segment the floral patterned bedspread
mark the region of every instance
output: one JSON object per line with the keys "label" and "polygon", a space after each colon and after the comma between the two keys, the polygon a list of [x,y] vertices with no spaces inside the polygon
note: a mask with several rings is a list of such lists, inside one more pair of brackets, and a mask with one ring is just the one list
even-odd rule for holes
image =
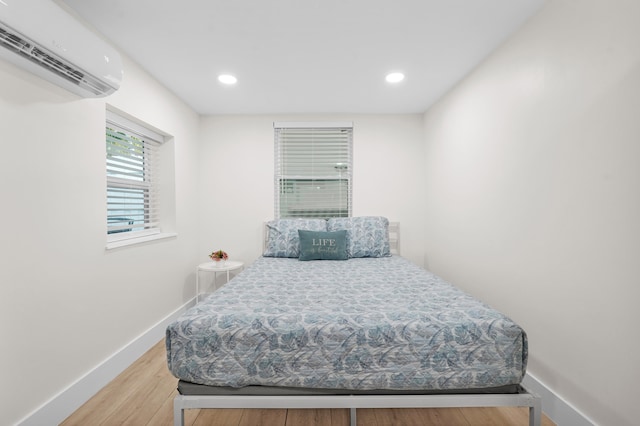
{"label": "floral patterned bedspread", "polygon": [[476,389],[520,383],[525,373],[527,357],[527,340],[525,332],[507,317],[403,258],[395,256],[382,258],[360,258],[343,261],[303,261],[287,258],[260,258],[226,285],[186,312],[166,329],[166,345],[169,370],[178,378],[198,384],[239,387],[253,385],[362,390],[381,389],[406,390]]}

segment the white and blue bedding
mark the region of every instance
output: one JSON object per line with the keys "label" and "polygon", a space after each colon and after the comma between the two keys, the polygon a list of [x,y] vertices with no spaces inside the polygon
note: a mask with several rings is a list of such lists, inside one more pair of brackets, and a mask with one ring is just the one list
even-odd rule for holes
{"label": "white and blue bedding", "polygon": [[525,374],[527,355],[527,340],[525,332],[507,317],[403,258],[394,256],[375,258],[356,258],[340,261],[300,261],[294,258],[260,258],[227,284],[167,327],[166,344],[169,369],[179,379],[203,385],[241,387],[252,385],[331,389],[441,390],[480,389],[519,384]]}

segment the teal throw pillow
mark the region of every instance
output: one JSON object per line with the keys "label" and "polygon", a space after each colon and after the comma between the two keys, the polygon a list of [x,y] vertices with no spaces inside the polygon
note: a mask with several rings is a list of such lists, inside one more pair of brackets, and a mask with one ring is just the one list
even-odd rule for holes
{"label": "teal throw pillow", "polygon": [[346,240],[347,231],[343,230],[334,232],[325,232],[298,230],[300,243],[300,251],[299,260],[305,261],[312,260],[348,260]]}

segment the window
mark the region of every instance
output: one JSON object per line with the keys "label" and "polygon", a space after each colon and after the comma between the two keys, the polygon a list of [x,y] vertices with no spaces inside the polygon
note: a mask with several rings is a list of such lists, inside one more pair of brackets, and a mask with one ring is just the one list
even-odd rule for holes
{"label": "window", "polygon": [[352,209],[352,140],[353,128],[352,123],[274,123],[275,137],[275,218],[303,217],[308,218],[350,217]]}
{"label": "window", "polygon": [[111,111],[107,111],[106,128],[106,162],[107,184],[107,242],[146,238],[160,233],[158,202],[159,149],[164,140],[164,136],[139,124],[125,118]]}

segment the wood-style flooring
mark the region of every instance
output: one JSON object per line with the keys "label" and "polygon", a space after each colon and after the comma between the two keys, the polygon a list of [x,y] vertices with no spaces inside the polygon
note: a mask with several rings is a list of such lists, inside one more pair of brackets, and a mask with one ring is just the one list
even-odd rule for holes
{"label": "wood-style flooring", "polygon": [[[167,368],[164,341],[160,341],[151,349],[69,417],[63,422],[61,426],[83,426],[116,425],[149,426],[164,425],[169,426],[173,424],[173,399],[176,394],[177,379],[172,376]],[[396,425],[449,426],[528,426],[528,412],[527,408],[502,407],[498,408],[357,409],[358,426],[392,426]],[[192,426],[345,426],[349,425],[349,411],[344,409],[201,409],[185,411],[185,426]],[[547,417],[543,415],[542,426],[556,426]]]}

